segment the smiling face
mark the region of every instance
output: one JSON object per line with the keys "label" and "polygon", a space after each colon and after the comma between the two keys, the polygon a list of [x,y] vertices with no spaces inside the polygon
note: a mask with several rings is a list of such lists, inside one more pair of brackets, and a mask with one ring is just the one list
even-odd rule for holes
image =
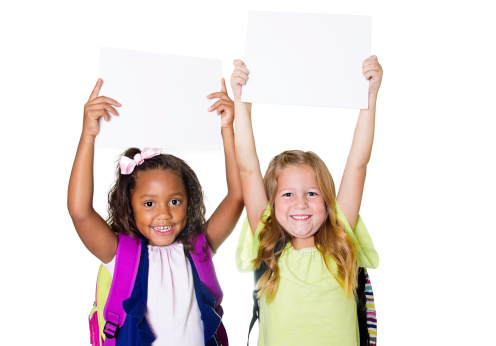
{"label": "smiling face", "polygon": [[275,200],[275,215],[276,219],[283,229],[293,236],[293,245],[296,249],[314,245],[313,236],[320,228],[324,222],[327,216],[327,212],[325,202],[321,192],[313,169],[309,166],[305,164],[298,166],[293,166],[285,168],[277,175],[277,190]]}
{"label": "smiling face", "polygon": [[168,245],[174,242],[177,236],[184,228],[187,222],[187,195],[185,186],[182,178],[176,173],[170,170],[165,170],[157,169],[140,172],[136,178],[136,184],[131,195],[131,201],[136,225],[141,234],[148,239],[150,245],[161,246]]}

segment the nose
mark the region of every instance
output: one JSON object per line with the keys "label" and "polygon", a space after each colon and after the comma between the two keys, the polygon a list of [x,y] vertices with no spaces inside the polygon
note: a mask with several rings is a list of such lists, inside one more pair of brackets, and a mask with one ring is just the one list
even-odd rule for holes
{"label": "nose", "polygon": [[169,208],[168,204],[166,204],[159,209],[159,213],[157,217],[160,220],[168,220],[172,218],[172,215]]}
{"label": "nose", "polygon": [[308,207],[308,204],[305,197],[297,197],[295,200],[295,202],[294,207],[298,209],[304,209]]}

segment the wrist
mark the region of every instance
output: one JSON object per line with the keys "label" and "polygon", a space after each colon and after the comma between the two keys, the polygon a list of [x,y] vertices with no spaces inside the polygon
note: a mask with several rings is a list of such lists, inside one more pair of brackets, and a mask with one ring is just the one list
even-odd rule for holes
{"label": "wrist", "polygon": [[221,126],[221,134],[224,138],[225,135],[233,135],[234,133],[234,129],[233,125],[227,126],[229,125],[223,125],[225,126]]}
{"label": "wrist", "polygon": [[81,141],[95,142],[96,138],[96,135],[91,133],[86,133],[88,132],[83,131],[81,135]]}

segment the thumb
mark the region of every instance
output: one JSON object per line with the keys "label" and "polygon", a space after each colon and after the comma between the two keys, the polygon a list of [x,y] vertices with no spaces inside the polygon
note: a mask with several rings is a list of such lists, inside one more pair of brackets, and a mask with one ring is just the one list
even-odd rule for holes
{"label": "thumb", "polygon": [[88,101],[90,101],[98,97],[100,91],[102,86],[103,82],[101,78],[98,78],[97,82],[90,96]]}
{"label": "thumb", "polygon": [[227,90],[225,82],[225,78],[223,77],[222,76],[221,83],[221,91],[227,94]]}

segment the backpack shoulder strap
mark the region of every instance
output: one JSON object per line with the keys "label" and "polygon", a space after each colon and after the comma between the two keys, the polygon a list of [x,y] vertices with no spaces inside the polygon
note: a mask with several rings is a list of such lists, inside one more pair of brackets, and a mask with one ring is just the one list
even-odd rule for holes
{"label": "backpack shoulder strap", "polygon": [[[221,305],[223,296],[223,292],[220,286],[215,270],[210,249],[204,252],[204,247],[207,241],[204,235],[201,232],[197,237],[193,251],[190,252],[190,256],[200,280],[205,286],[215,299],[215,303],[214,308],[218,315],[222,318],[223,312]],[[223,345],[227,346],[229,345],[228,340],[227,333],[223,324],[222,319],[215,334],[218,341]]]}
{"label": "backpack shoulder strap", "polygon": [[357,315],[360,338],[360,346],[372,346],[377,344],[377,321],[372,287],[366,268],[360,267],[358,272],[357,279],[356,299],[357,309]]}
{"label": "backpack shoulder strap", "polygon": [[[252,329],[255,323],[259,318],[259,300],[257,296],[259,291],[255,288],[261,276],[268,270],[267,264],[263,261],[260,266],[254,271],[254,281],[255,287],[252,294],[254,302],[253,307],[253,312],[252,317],[249,328],[248,335],[247,345],[249,345],[249,337]],[[277,262],[281,255],[284,248],[287,242],[287,239],[281,239],[276,245],[274,249],[275,259]]]}
{"label": "backpack shoulder strap", "polygon": [[116,253],[115,266],[112,282],[107,300],[104,309],[104,319],[106,322],[104,332],[106,339],[105,345],[115,345],[115,339],[119,329],[124,323],[126,318],[126,314],[121,303],[130,297],[135,282],[139,264],[141,248],[141,242],[140,238],[135,239],[129,236],[118,233],[118,245]]}
{"label": "backpack shoulder strap", "polygon": [[216,301],[215,306],[216,310],[220,306],[223,297],[223,293],[218,280],[216,274],[211,254],[209,249],[204,252],[203,249],[207,241],[203,234],[200,233],[197,237],[195,245],[193,250],[190,254],[195,266],[201,281],[203,282],[210,292],[214,297]]}

